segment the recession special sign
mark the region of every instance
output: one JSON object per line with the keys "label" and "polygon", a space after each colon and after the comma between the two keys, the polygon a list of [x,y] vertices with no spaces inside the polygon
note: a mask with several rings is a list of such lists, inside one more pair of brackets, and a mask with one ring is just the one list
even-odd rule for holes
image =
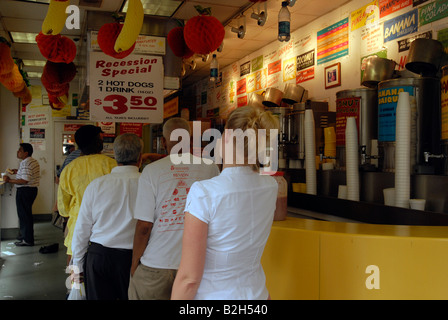
{"label": "recession special sign", "polygon": [[90,52],[90,120],[108,122],[157,123],[163,123],[163,66],[162,57],[158,56],[138,55],[132,54],[122,59],[117,59],[104,54],[103,52]]}

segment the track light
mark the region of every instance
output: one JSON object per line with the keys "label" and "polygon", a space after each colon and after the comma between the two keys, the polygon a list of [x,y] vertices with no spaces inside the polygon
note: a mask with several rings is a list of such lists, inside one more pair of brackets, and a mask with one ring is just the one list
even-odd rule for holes
{"label": "track light", "polygon": [[223,51],[224,41],[223,41],[219,47],[217,49],[218,52],[222,52]]}
{"label": "track light", "polygon": [[260,9],[261,3],[258,4],[258,13],[253,12],[251,15],[251,18],[256,19],[259,26],[263,26],[266,22],[267,18],[267,2],[264,2],[264,9],[262,12]]}
{"label": "track light", "polygon": [[[244,15],[238,19],[239,23],[239,27],[237,28],[233,27],[232,26],[231,31],[237,33],[239,39],[243,39],[245,35],[246,31],[246,20]],[[240,21],[241,19],[241,23]]]}

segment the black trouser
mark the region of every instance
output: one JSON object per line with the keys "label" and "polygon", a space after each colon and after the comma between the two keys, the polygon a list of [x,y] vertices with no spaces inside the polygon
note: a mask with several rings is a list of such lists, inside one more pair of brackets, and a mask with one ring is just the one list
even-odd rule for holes
{"label": "black trouser", "polygon": [[88,248],[86,255],[84,266],[84,277],[87,300],[128,300],[128,291],[130,276],[130,271],[132,260],[132,249],[117,249],[105,247],[100,244],[92,242]]}
{"label": "black trouser", "polygon": [[38,188],[36,187],[20,187],[16,189],[16,204],[19,221],[20,233],[20,237],[25,241],[30,244],[34,244],[34,234],[33,223],[32,206],[37,196]]}

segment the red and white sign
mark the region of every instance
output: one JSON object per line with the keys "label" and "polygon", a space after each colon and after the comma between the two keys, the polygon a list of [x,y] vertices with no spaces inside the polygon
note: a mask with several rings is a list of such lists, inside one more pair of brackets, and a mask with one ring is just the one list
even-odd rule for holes
{"label": "red and white sign", "polygon": [[90,120],[101,122],[116,122],[159,123],[163,123],[163,66],[162,57],[156,56],[136,55],[132,54],[122,59],[116,59],[107,55],[102,52],[90,52]]}
{"label": "red and white sign", "polygon": [[296,84],[298,84],[309,80],[314,79],[314,67],[313,67],[303,70],[297,72],[296,79]]}

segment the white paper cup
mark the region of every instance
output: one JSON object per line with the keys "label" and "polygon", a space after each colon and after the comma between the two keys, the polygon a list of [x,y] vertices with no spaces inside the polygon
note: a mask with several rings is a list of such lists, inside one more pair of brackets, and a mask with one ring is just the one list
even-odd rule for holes
{"label": "white paper cup", "polygon": [[333,170],[334,168],[334,164],[331,162],[327,162],[329,163],[322,163],[322,169],[325,170]]}
{"label": "white paper cup", "polygon": [[384,200],[384,204],[390,206],[395,206],[395,188],[385,188],[387,189],[383,189]]}
{"label": "white paper cup", "polygon": [[341,199],[347,199],[347,186],[345,185],[339,185],[338,188],[338,198]]}
{"label": "white paper cup", "polygon": [[426,199],[411,199],[409,200],[410,206],[410,208],[416,210],[425,210]]}

